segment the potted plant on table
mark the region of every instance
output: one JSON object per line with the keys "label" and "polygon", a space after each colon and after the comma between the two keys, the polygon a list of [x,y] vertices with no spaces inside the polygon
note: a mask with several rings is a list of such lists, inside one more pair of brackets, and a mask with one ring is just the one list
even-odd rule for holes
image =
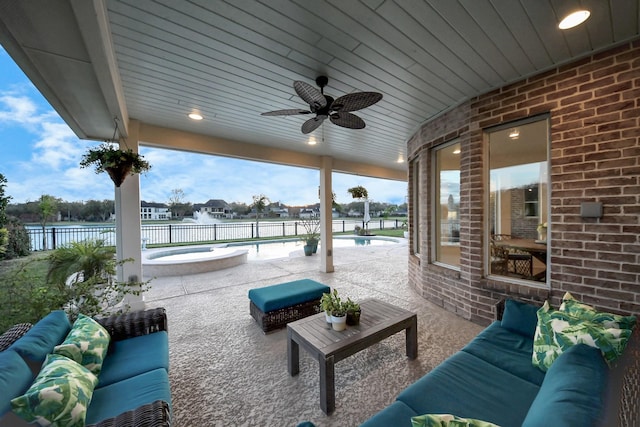
{"label": "potted plant on table", "polygon": [[107,172],[116,186],[119,187],[127,176],[138,173],[142,173],[150,170],[151,165],[139,154],[130,149],[126,149],[116,148],[112,143],[106,142],[95,148],[90,148],[83,156],[79,165],[83,168],[94,166],[96,173]]}
{"label": "potted plant on table", "polygon": [[354,302],[349,298],[346,299],[348,300],[344,303],[344,307],[346,311],[346,324],[350,326],[354,326],[359,324],[361,312],[361,308],[359,304]]}
{"label": "potted plant on table", "polygon": [[331,318],[332,328],[337,331],[341,331],[346,329],[346,310],[345,305],[342,301],[338,294],[338,291],[334,289],[333,294],[333,302],[331,314]]}
{"label": "potted plant on table", "polygon": [[323,293],[320,302],[321,309],[325,312],[326,322],[331,325],[331,314],[333,309],[334,303],[333,296],[331,292],[327,293]]}

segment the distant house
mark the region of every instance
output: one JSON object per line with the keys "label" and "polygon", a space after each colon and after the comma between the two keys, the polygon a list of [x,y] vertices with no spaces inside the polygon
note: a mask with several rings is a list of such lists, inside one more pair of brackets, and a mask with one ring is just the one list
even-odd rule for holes
{"label": "distant house", "polygon": [[200,212],[200,214],[206,214],[210,217],[216,219],[222,219],[220,218],[230,219],[234,216],[232,211],[230,207],[227,202],[221,199],[209,199],[206,203],[202,204],[194,204],[193,206],[194,212]]}
{"label": "distant house", "polygon": [[166,204],[141,201],[140,214],[142,220],[171,220],[171,213],[168,206]]}
{"label": "distant house", "polygon": [[321,215],[320,214],[319,210],[314,209],[310,208],[304,208],[300,210],[299,216],[301,219],[318,217]]}
{"label": "distant house", "polygon": [[273,203],[269,205],[268,210],[269,212],[269,216],[274,217],[283,218],[287,218],[290,216],[289,212],[289,208],[279,202],[275,203]]}

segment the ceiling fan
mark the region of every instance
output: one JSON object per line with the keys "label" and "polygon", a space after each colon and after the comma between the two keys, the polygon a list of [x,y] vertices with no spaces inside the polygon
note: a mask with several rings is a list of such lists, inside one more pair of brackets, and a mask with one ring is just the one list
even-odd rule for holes
{"label": "ceiling fan", "polygon": [[301,129],[303,134],[307,134],[313,131],[321,125],[325,119],[329,118],[331,122],[339,126],[352,129],[361,129],[366,126],[364,121],[359,117],[351,112],[371,106],[382,99],[382,94],[375,92],[360,92],[347,94],[336,99],[324,94],[323,89],[328,84],[328,78],[324,76],[316,77],[316,84],[320,87],[320,91],[309,84],[302,81],[294,81],[293,86],[296,92],[309,106],[310,110],[294,109],[279,110],[262,113],[263,116],[281,116],[305,114],[316,114],[316,116],[304,122]]}

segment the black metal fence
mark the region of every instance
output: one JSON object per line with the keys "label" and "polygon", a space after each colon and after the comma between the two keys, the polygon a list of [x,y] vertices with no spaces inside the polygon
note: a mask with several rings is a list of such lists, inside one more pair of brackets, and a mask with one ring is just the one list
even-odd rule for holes
{"label": "black metal fence", "polygon": [[[145,244],[161,244],[200,243],[230,240],[246,240],[269,237],[295,237],[305,234],[305,229],[300,221],[259,221],[259,230],[254,222],[196,224],[194,223],[141,225],[141,238]],[[31,242],[31,249],[35,251],[44,250],[46,241],[46,249],[52,249],[75,242],[91,239],[103,239],[107,245],[115,245],[116,237],[114,224],[107,226],[54,226],[48,227],[43,231],[41,227],[27,227]],[[392,229],[401,227],[404,220],[396,219],[376,219],[371,221],[365,226],[369,230]],[[334,220],[332,227],[333,232],[352,232],[356,226],[365,228],[363,220]]]}

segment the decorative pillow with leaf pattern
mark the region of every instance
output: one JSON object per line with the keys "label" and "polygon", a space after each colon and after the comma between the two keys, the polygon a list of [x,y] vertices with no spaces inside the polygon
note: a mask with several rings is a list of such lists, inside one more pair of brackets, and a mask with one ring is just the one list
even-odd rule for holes
{"label": "decorative pillow with leaf pattern", "polygon": [[62,344],[54,347],[53,353],[62,355],[71,359],[88,369],[95,375],[99,375],[101,370],[104,358],[107,352],[110,340],[110,336],[104,327],[91,318],[80,313],[78,318],[74,323],[72,328]]}
{"label": "decorative pillow with leaf pattern", "polygon": [[425,415],[415,416],[411,418],[412,423],[412,427],[500,427],[492,423],[480,420],[460,418],[450,414],[427,414]]}
{"label": "decorative pillow with leaf pattern", "polygon": [[599,312],[591,306],[578,301],[567,291],[563,297],[562,305],[560,305],[559,310],[573,315],[581,319],[600,324],[606,328],[628,329],[632,330],[636,323],[636,316],[625,316],[604,312]]}
{"label": "decorative pillow with leaf pattern", "polygon": [[24,395],[11,400],[13,412],[28,422],[36,422],[42,426],[81,427],[85,425],[86,412],[91,400],[94,387],[98,382],[98,378],[88,370],[74,361],[61,355],[50,354],[34,382]]}
{"label": "decorative pillow with leaf pattern", "polygon": [[[605,359],[609,364],[621,355],[631,335],[631,329],[615,327],[618,323],[612,323],[610,319],[612,315],[594,312],[582,319],[576,312],[583,313],[584,307],[573,306],[571,311],[554,311],[547,301],[537,313],[538,321],[534,337],[532,364],[545,372],[563,351],[574,345],[581,343],[600,349]],[[568,310],[566,304],[564,310]]]}

